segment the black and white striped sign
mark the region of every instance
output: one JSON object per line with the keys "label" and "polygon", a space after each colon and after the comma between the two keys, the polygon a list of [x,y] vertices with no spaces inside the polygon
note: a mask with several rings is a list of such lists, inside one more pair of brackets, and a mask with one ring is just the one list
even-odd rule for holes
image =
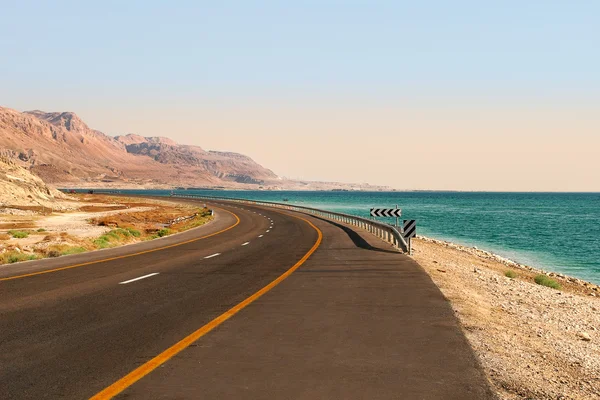
{"label": "black and white striped sign", "polygon": [[404,220],[403,223],[404,238],[411,238],[415,236],[416,236],[416,220]]}
{"label": "black and white striped sign", "polygon": [[374,208],[373,207],[370,211],[370,215],[373,217],[400,217],[401,215],[401,209],[396,208],[396,209]]}

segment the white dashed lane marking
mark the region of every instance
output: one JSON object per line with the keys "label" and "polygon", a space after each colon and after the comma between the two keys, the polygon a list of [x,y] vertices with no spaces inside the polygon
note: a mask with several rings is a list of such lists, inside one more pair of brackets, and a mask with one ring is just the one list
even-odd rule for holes
{"label": "white dashed lane marking", "polygon": [[220,255],[222,253],[216,253],[214,254],[209,256],[203,257],[206,259],[212,258]]}
{"label": "white dashed lane marking", "polygon": [[125,281],[118,283],[121,284],[126,284],[137,281],[143,279],[160,274],[158,273],[150,273],[152,274],[145,275],[140,277]]}

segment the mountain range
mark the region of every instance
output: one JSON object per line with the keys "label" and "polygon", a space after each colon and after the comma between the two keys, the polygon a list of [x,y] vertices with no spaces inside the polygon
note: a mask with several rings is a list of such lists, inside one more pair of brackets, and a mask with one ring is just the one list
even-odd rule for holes
{"label": "mountain range", "polygon": [[341,189],[378,190],[382,188],[365,184],[353,185],[329,182],[315,182],[284,179],[257,163],[249,157],[238,153],[206,150],[198,146],[179,144],[166,137],[148,137],[132,134],[113,137],[91,128],[73,112],[45,112],[37,110],[21,112],[0,106],[0,147],[5,155],[10,156],[20,165],[54,186],[67,187],[156,188],[185,187],[268,189],[309,189],[318,190]]}

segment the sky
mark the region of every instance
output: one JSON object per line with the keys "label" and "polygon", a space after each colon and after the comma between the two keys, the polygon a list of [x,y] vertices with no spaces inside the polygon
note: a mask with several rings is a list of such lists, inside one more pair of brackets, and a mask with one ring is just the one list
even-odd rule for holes
{"label": "sky", "polygon": [[600,2],[540,0],[487,2],[473,0],[435,1],[167,1],[0,1],[0,105],[18,110],[73,111],[92,127],[111,135],[134,133],[146,136],[165,136],[207,149],[243,152],[281,176],[304,179],[378,184],[403,189],[522,191],[600,191],[600,41]]}

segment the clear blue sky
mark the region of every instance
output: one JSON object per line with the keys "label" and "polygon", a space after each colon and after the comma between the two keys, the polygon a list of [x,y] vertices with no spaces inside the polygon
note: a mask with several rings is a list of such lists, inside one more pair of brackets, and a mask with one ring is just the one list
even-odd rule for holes
{"label": "clear blue sky", "polygon": [[209,1],[24,1],[1,1],[0,43],[4,60],[0,65],[4,98],[39,95],[41,91],[67,87],[73,88],[121,91],[151,85],[163,90],[178,87],[220,92],[225,88],[233,94],[253,96],[258,88],[272,90],[333,90],[350,85],[358,90],[390,92],[423,86],[431,90],[504,90],[508,88],[524,91],[581,91],[595,93],[600,89],[600,2],[539,0],[488,2],[476,1]]}
{"label": "clear blue sky", "polygon": [[[600,1],[511,0],[503,1],[210,1],[0,1],[0,105],[21,109],[69,110],[77,112],[94,127],[112,134],[134,131],[141,134],[162,134],[197,144],[248,152],[282,174],[320,178],[313,172],[286,163],[239,141],[232,144],[190,131],[158,132],[147,119],[158,118],[156,109],[175,113],[182,126],[198,117],[214,130],[232,134],[233,127],[206,118],[207,108],[232,119],[249,117],[235,112],[257,106],[265,112],[257,119],[282,110],[309,118],[319,118],[303,110],[318,105],[321,111],[330,107],[352,114],[356,109],[397,104],[418,104],[420,109],[438,109],[450,105],[477,106],[484,103],[494,107],[526,106],[571,107],[597,111],[600,100]],[[249,126],[253,136],[263,131],[270,137],[285,130],[285,125],[272,126],[245,118],[237,127]],[[322,178],[352,181],[352,176],[327,175]]]}

